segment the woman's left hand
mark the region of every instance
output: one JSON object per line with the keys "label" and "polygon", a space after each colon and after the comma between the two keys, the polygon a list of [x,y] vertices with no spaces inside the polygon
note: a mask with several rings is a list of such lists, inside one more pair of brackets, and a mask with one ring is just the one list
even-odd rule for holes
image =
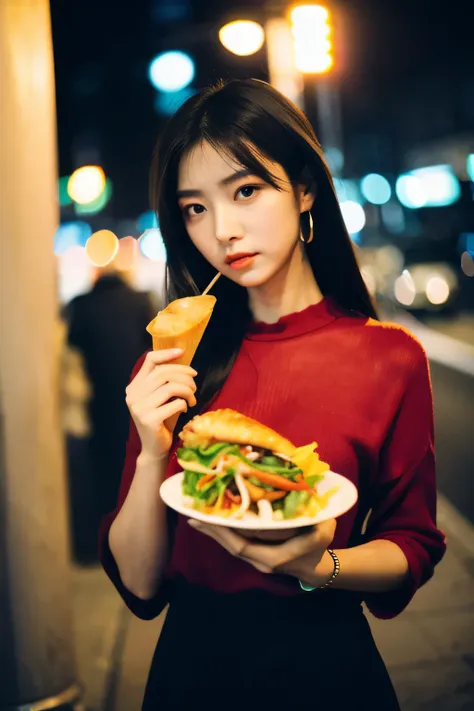
{"label": "woman's left hand", "polygon": [[[336,527],[336,519],[331,519],[323,522],[311,528],[310,532],[300,535],[296,535],[280,544],[250,540],[230,528],[202,523],[190,518],[187,523],[197,530],[212,538],[234,556],[248,562],[261,572],[269,574],[274,573],[291,575],[315,587],[323,585],[332,573],[331,558],[329,562],[329,570],[317,570],[325,553],[333,540]],[[262,531],[262,537],[268,541],[268,537]]]}

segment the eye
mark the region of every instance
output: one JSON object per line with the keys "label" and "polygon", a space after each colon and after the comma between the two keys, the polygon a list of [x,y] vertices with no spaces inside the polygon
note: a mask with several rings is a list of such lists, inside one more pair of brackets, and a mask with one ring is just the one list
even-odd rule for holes
{"label": "eye", "polygon": [[[199,204],[192,204],[185,206],[181,209],[185,217],[194,217],[199,215],[203,213],[205,210],[204,206],[203,206]],[[191,210],[195,210],[192,213]]]}
{"label": "eye", "polygon": [[255,193],[261,189],[261,187],[257,185],[245,185],[247,186],[243,186],[237,191],[236,196],[241,195],[244,199],[248,199],[254,196],[254,192]]}

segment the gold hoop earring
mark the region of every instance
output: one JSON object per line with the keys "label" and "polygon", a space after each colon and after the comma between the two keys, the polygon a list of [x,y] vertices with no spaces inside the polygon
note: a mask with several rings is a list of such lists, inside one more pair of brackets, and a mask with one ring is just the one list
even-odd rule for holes
{"label": "gold hoop earring", "polygon": [[308,211],[309,223],[309,229],[310,227],[309,235],[307,240],[305,240],[302,229],[300,226],[300,239],[303,243],[308,244],[312,242],[314,237],[313,223],[313,219],[310,211]]}

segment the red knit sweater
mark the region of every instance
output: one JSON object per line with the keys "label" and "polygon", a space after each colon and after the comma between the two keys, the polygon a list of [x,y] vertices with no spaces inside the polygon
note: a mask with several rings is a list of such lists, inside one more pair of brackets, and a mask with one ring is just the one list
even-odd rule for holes
{"label": "red knit sweater", "polygon": [[[275,324],[253,323],[249,329],[231,373],[211,408],[233,408],[268,425],[299,446],[316,440],[320,457],[329,463],[332,469],[353,481],[359,490],[359,502],[338,520],[333,548],[338,549],[361,544],[377,538],[393,541],[402,549],[409,563],[410,576],[403,588],[392,592],[362,595],[371,611],[378,617],[390,618],[402,611],[419,587],[429,579],[445,551],[445,536],[436,527],[436,494],[432,396],[427,358],[420,344],[405,329],[344,312],[330,298],[282,318]],[[141,442],[132,422],[117,509],[104,519],[100,532],[101,559],[107,573],[132,611],[141,618],[149,619],[159,613],[167,601],[167,586],[176,575],[222,593],[231,593],[248,589],[264,589],[276,595],[304,595],[295,577],[263,574],[247,563],[232,556],[215,541],[190,528],[180,515],[172,540],[172,552],[164,583],[153,600],[143,601],[133,596],[123,585],[108,545],[108,530],[127,495],[134,473]],[[175,443],[166,476],[179,471],[175,455]],[[135,366],[132,378],[141,366],[143,358]]]}

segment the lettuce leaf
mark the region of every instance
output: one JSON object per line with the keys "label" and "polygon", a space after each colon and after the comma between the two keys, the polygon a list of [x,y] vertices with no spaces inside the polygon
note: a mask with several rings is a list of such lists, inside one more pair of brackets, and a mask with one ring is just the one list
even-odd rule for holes
{"label": "lettuce leaf", "polygon": [[220,494],[229,484],[233,480],[234,472],[230,472],[225,476],[217,478],[198,491],[197,484],[204,475],[195,471],[184,470],[183,494],[202,501],[204,505],[212,505],[217,499]]}
{"label": "lettuce leaf", "polygon": [[300,505],[304,505],[308,502],[310,498],[310,494],[305,491],[292,491],[284,498],[283,513],[285,519],[291,519],[297,517],[297,509]]}
{"label": "lettuce leaf", "polygon": [[321,474],[314,474],[305,478],[306,483],[307,483],[310,488],[314,488],[315,484],[323,480],[325,475]]}
{"label": "lettuce leaf", "polygon": [[201,446],[192,448],[179,448],[177,451],[177,457],[183,461],[196,461],[208,468],[218,455],[222,454],[226,450],[231,451],[235,449],[238,450],[238,446],[227,443],[217,443],[206,447]]}
{"label": "lettuce leaf", "polygon": [[[289,462],[284,462],[276,457],[263,457],[259,462],[253,462],[246,459],[244,455],[238,453],[238,457],[254,468],[264,472],[276,474],[283,476],[288,479],[294,481],[297,474],[302,474],[302,470]],[[266,459],[268,463],[264,463]],[[272,460],[271,464],[268,460]]]}
{"label": "lettuce leaf", "polygon": [[232,454],[238,457],[241,461],[258,470],[283,476],[291,480],[295,480],[296,475],[303,473],[300,468],[273,455],[267,455],[263,457],[257,462],[249,461],[240,451],[239,445],[227,443],[217,443],[206,447],[182,448],[178,449],[177,454],[178,458],[182,461],[196,461],[209,468],[218,455],[227,454]]}

